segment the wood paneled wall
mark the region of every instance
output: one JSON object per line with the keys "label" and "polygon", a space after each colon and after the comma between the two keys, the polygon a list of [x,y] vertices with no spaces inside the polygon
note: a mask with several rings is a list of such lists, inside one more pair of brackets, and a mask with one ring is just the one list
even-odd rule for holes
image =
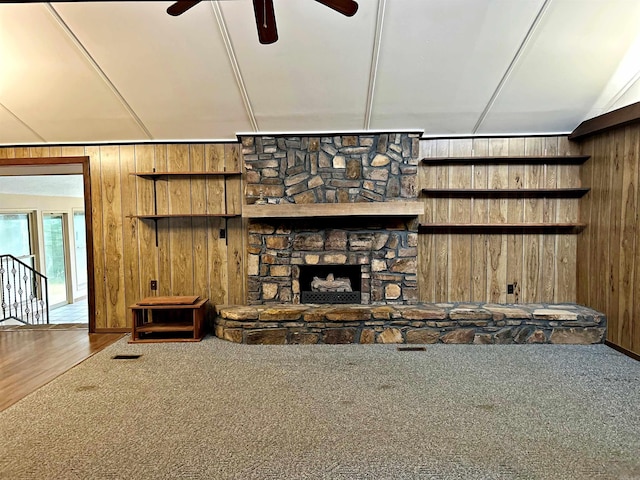
{"label": "wood paneled wall", "polygon": [[[244,261],[244,232],[241,218],[198,217],[158,219],[158,245],[157,247],[154,221],[132,218],[137,214],[152,214],[154,208],[153,181],[129,174],[138,171],[200,171],[241,170],[240,146],[233,144],[174,144],[146,145],[15,148],[0,148],[0,158],[26,158],[86,155],[90,157],[94,250],[95,306],[95,330],[129,328],[131,319],[128,306],[143,297],[153,295],[180,295],[195,294],[207,297],[212,304],[243,303],[245,298]],[[239,177],[209,177],[196,176],[184,178],[170,177],[157,180],[157,213],[223,213],[226,203],[227,213],[241,213],[241,182]],[[158,280],[158,292],[152,292],[149,285],[152,279]],[[226,238],[220,238],[223,230]]]}
{"label": "wood paneled wall", "polygon": [[[418,277],[420,301],[473,301],[506,303],[543,302],[576,302],[576,235],[508,234],[438,234],[424,233],[419,236],[419,266]],[[424,198],[425,215],[420,219],[420,223],[511,223],[578,222],[578,199],[466,199]],[[580,187],[579,165],[548,165],[535,165],[418,166],[419,188],[482,188],[498,189]],[[563,137],[546,137],[453,139],[420,140],[420,157],[560,155],[579,153],[579,147]],[[514,284],[514,294],[507,294],[507,284]]]}
{"label": "wood paneled wall", "polygon": [[[418,166],[419,188],[477,188],[592,187],[592,192],[582,199],[466,199],[422,198],[426,208],[420,223],[452,223],[583,222],[589,225],[581,235],[420,234],[418,281],[421,301],[550,302],[578,302],[603,311],[610,318],[609,340],[636,352],[640,351],[640,330],[633,316],[640,311],[633,302],[640,290],[635,278],[635,265],[640,265],[640,242],[636,242],[640,128],[630,126],[618,132],[600,135],[580,146],[560,137],[492,138],[420,140],[421,157],[591,154],[593,158],[584,165],[544,165]],[[135,171],[236,170],[242,167],[238,144],[145,145],[0,148],[0,158],[25,158],[86,155],[90,157],[95,268],[96,330],[129,328],[130,314],[126,306],[151,293],[149,280],[158,279],[158,295],[200,294],[209,297],[213,304],[245,303],[245,233],[242,218],[175,218],[158,220],[158,244],[156,248],[154,221],[134,219],[132,215],[153,213],[153,181],[128,174]],[[239,177],[173,178],[157,180],[157,207],[159,213],[222,213],[226,202],[228,213],[241,213],[241,182]],[[515,294],[507,295],[507,284],[516,284]],[[226,228],[226,239],[219,234]]]}
{"label": "wood paneled wall", "polygon": [[604,312],[608,319],[607,340],[640,355],[640,247],[638,217],[640,153],[640,126],[636,124],[588,137],[582,143],[582,153],[592,155],[582,168],[582,184],[591,187],[591,192],[580,201],[581,220],[590,226],[579,236],[577,251],[578,261],[578,302]]}

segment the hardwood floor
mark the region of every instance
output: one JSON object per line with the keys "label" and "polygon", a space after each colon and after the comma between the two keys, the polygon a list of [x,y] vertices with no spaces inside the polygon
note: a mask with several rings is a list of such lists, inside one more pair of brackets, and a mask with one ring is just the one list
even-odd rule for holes
{"label": "hardwood floor", "polygon": [[46,330],[8,330],[0,331],[0,405],[0,412],[77,364],[121,338],[124,334],[88,334],[87,329],[77,329],[65,330],[50,329]]}

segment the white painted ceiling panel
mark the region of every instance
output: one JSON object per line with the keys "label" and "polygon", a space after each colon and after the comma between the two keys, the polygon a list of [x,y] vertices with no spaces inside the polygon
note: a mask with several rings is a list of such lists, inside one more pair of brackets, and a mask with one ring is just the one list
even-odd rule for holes
{"label": "white painted ceiling panel", "polygon": [[586,116],[640,32],[640,3],[636,0],[552,0],[532,38],[482,125],[478,133],[541,132],[567,132],[575,128]]}
{"label": "white painted ceiling panel", "polygon": [[628,89],[615,101],[607,111],[614,110],[640,101],[640,78],[630,85]]}
{"label": "white painted ceiling panel", "polygon": [[[239,132],[315,132],[365,130],[424,130],[426,136],[567,133],[587,118],[640,100],[640,0],[359,0],[359,12],[348,18],[312,0],[273,0],[280,39],[270,46],[258,43],[252,0],[204,1],[175,19],[165,12],[172,2],[84,1],[16,5],[0,1],[0,143],[8,145],[140,141],[232,140]],[[374,59],[378,8],[384,9],[378,63]],[[366,117],[371,100],[371,119]]]}
{"label": "white painted ceiling panel", "polygon": [[142,133],[118,99],[96,73],[86,59],[77,49],[43,4],[27,5],[3,5],[0,9],[0,56],[2,63],[0,82],[0,102],[47,142],[87,141],[107,139],[119,139],[123,140],[140,138]]}
{"label": "white painted ceiling panel", "polygon": [[220,2],[260,131],[317,131],[362,129],[365,110],[375,23],[376,2],[360,0],[358,13],[353,17],[346,17],[314,1],[276,1],[274,5],[279,41],[270,45],[262,45],[258,43],[252,5],[249,1]]}
{"label": "white painted ceiling panel", "polygon": [[539,0],[436,0],[421,2],[410,0],[394,0],[388,2],[383,27],[383,37],[371,128],[385,129],[399,127],[424,129],[426,134],[462,134],[471,132],[475,124],[524,38],[543,1]]}
{"label": "white painted ceiling panel", "polygon": [[[240,95],[210,3],[205,1],[179,17],[171,17],[166,12],[167,2],[107,2],[95,4],[56,4],[55,8],[91,54],[132,108],[155,139],[235,139],[235,132],[249,130],[251,126]],[[242,20],[253,20],[251,13]]]}
{"label": "white painted ceiling panel", "polygon": [[603,114],[619,107],[640,101],[640,93],[636,87],[640,78],[640,31],[637,37],[630,44],[622,60],[602,91],[600,96],[587,115],[588,118]]}
{"label": "white painted ceiling panel", "polygon": [[37,143],[42,141],[42,140],[4,108],[0,106],[0,143]]}

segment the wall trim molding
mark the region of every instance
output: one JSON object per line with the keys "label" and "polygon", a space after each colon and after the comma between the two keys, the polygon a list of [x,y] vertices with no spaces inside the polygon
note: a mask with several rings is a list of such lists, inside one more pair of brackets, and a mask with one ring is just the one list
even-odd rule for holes
{"label": "wall trim molding", "polygon": [[640,355],[632,351],[611,342],[607,340],[605,340],[604,344],[609,347],[635,360],[640,361]]}
{"label": "wall trim molding", "polygon": [[633,123],[640,122],[640,102],[635,103],[584,121],[568,136],[569,140],[573,140],[582,139],[587,136],[604,132],[614,128],[625,126]]}

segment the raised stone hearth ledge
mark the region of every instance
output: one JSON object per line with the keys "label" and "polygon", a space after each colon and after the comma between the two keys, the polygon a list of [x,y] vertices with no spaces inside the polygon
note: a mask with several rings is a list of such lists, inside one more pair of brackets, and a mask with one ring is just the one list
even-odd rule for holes
{"label": "raised stone hearth ledge", "polygon": [[313,203],[307,204],[284,203],[280,204],[255,204],[243,206],[242,216],[246,218],[291,218],[324,217],[371,216],[394,216],[398,217],[407,216],[416,216],[424,214],[424,203],[415,201],[389,201],[385,202],[334,203],[324,204]]}
{"label": "raised stone hearth ledge", "polygon": [[215,321],[215,333],[217,337],[237,343],[254,344],[351,344],[395,343],[424,344],[444,343],[483,344],[527,344],[540,343],[563,344],[594,344],[603,342],[606,330],[606,318],[604,314],[580,305],[570,304],[494,304],[472,303],[423,303],[415,305],[290,305],[225,305],[217,307],[218,315]]}

